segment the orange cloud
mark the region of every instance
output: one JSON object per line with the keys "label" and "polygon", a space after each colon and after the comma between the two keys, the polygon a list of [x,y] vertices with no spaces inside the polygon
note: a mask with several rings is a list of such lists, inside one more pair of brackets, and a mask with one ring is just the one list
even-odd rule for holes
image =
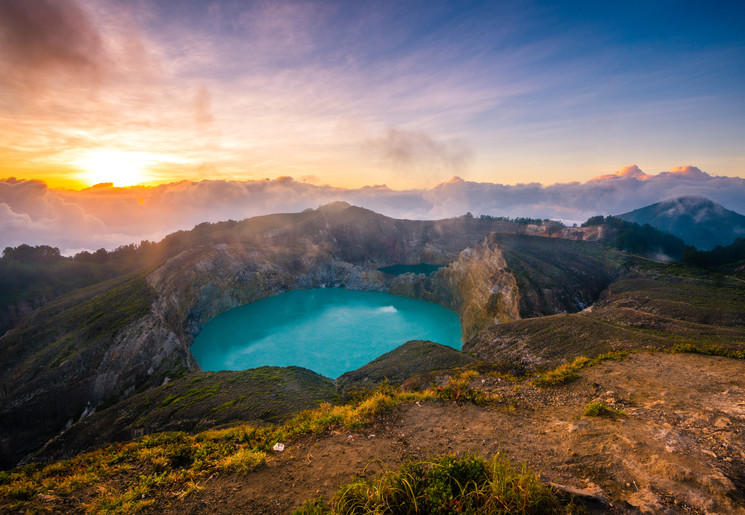
{"label": "orange cloud", "polygon": [[622,168],[618,171],[611,174],[607,174],[592,178],[591,181],[604,180],[612,179],[617,178],[629,177],[641,180],[647,180],[650,176],[643,172],[637,165],[633,164]]}
{"label": "orange cloud", "polygon": [[698,168],[694,166],[688,165],[689,166],[676,167],[672,169],[669,173],[671,176],[684,177],[688,179],[697,180],[707,180],[712,177]]}
{"label": "orange cloud", "polygon": [[[162,60],[163,50],[135,24],[133,4],[84,3],[74,0],[35,0],[31,2],[0,2],[0,88],[7,96],[0,96],[0,174],[43,178],[58,186],[79,187],[105,181],[120,184],[163,182],[160,173],[176,164],[185,170],[198,166],[208,152],[212,135],[208,130],[214,119],[211,109],[210,93],[204,84],[197,86],[190,82],[175,84]],[[172,181],[180,175],[169,173],[166,181]],[[144,4],[138,7],[137,14],[143,15]]]}

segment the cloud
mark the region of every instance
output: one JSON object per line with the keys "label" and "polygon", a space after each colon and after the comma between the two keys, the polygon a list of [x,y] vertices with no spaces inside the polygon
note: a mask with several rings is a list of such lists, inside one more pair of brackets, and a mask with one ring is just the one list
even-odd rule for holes
{"label": "cloud", "polygon": [[[108,1],[84,2],[77,0],[0,1],[0,92],[0,141],[0,167],[9,174],[35,175],[73,175],[75,171],[83,172],[76,163],[91,150],[149,152],[160,155],[165,167],[171,162],[204,162],[209,154],[213,155],[220,135],[213,110],[213,97],[204,80],[194,77],[181,78],[171,75],[169,55],[144,21],[151,16],[152,4]],[[201,144],[193,144],[197,135]]]}
{"label": "cloud", "polygon": [[693,166],[685,166],[681,167],[675,167],[669,172],[663,172],[660,176],[674,178],[684,177],[689,180],[696,181],[706,181],[712,178],[711,176],[698,168]]}
{"label": "cloud", "polygon": [[[432,3],[426,10],[406,2],[176,2],[101,0],[0,0],[0,170],[0,174],[74,181],[79,157],[93,150],[153,153],[160,156],[147,182],[214,177],[252,179],[283,174],[299,177],[317,174],[321,183],[357,185],[381,181],[396,187],[425,187],[454,175],[489,178],[488,172],[499,164],[505,181],[540,179],[541,168],[585,178],[587,163],[614,161],[629,148],[647,160],[696,159],[737,175],[739,120],[728,106],[736,95],[712,95],[709,87],[691,88],[690,72],[739,93],[730,75],[739,53],[698,52],[695,60],[675,60],[676,66],[647,66],[632,78],[622,69],[601,69],[610,54],[573,52],[587,37],[567,37],[529,10],[485,2],[465,12],[454,3]],[[644,96],[631,95],[628,85],[643,86]],[[360,132],[338,130],[354,123]],[[219,173],[197,169],[203,163]]]}
{"label": "cloud", "polygon": [[361,144],[363,152],[380,162],[386,168],[391,167],[397,170],[403,170],[409,173],[415,172],[423,173],[430,177],[434,177],[456,173],[464,169],[471,158],[471,151],[465,143],[459,140],[443,141],[434,139],[423,131],[390,128],[381,136],[368,139]]}
{"label": "cloud", "polygon": [[214,117],[212,113],[210,93],[209,92],[205,85],[200,85],[194,99],[194,108],[195,120],[199,127],[205,128],[214,122]]}
{"label": "cloud", "polygon": [[638,166],[634,164],[634,165],[625,166],[618,171],[611,174],[607,174],[591,179],[591,181],[604,180],[619,178],[630,177],[642,180],[646,179],[650,177],[641,170]]}
{"label": "cloud", "polygon": [[88,14],[74,0],[36,0],[32,2],[14,1],[0,2],[0,47],[5,68],[4,73],[14,69],[13,77],[28,86],[37,87],[42,75],[56,74],[75,75],[83,75],[89,80],[97,78],[107,63],[107,55],[102,38]]}
{"label": "cloud", "polygon": [[35,0],[31,2],[12,1],[0,3],[0,84],[12,90],[16,100],[29,101],[38,112],[47,112],[53,107],[66,106],[68,118],[73,100],[100,107],[121,97],[137,92],[142,95],[145,88],[161,75],[161,66],[154,54],[155,48],[133,20],[135,10],[126,4],[86,3],[75,0]]}
{"label": "cloud", "polygon": [[470,157],[470,152],[464,143],[459,141],[447,142],[437,141],[422,131],[410,131],[399,129],[389,129],[382,137],[374,138],[364,142],[363,146],[386,161],[398,166],[410,166],[418,163],[442,165],[449,168],[456,169],[463,167]]}
{"label": "cloud", "polygon": [[49,243],[62,249],[79,248],[90,248],[91,244],[108,247],[118,244],[123,235],[113,233],[104,223],[93,214],[86,212],[82,205],[68,201],[59,192],[48,188],[38,181],[20,181],[12,179],[0,180],[0,224],[2,228],[0,246],[16,246],[22,243],[39,244]]}
{"label": "cloud", "polygon": [[310,175],[304,175],[298,178],[302,182],[313,184],[318,184],[322,181],[321,180],[318,176],[313,174],[308,174]]}
{"label": "cloud", "polygon": [[710,175],[694,167],[683,167],[653,175],[627,167],[617,172],[582,183],[561,183],[545,186],[538,183],[508,185],[467,181],[457,177],[428,189],[395,190],[382,185],[351,189],[315,185],[285,177],[269,180],[238,181],[208,180],[198,182],[184,181],[150,187],[115,188],[106,184],[80,191],[51,189],[37,180],[0,179],[0,248],[22,244],[46,244],[59,247],[64,254],[81,249],[112,248],[144,239],[157,240],[173,231],[190,228],[202,222],[214,222],[280,212],[296,212],[341,200],[397,218],[434,219],[461,215],[465,213],[561,219],[568,222],[581,222],[596,214],[618,214],[673,197],[695,195],[705,196],[737,212],[745,213],[745,179]]}

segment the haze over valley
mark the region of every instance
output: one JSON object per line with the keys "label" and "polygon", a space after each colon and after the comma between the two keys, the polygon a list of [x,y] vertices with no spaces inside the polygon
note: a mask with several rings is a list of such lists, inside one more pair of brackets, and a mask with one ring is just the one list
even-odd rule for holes
{"label": "haze over valley", "polygon": [[690,166],[675,168],[668,172],[647,175],[636,166],[627,166],[616,172],[604,174],[583,183],[560,183],[549,185],[534,183],[510,185],[474,182],[456,178],[433,187],[403,190],[376,186],[349,189],[311,184],[286,177],[272,180],[178,182],[152,187],[113,188],[110,184],[80,191],[51,189],[38,181],[10,180],[0,181],[0,219],[4,228],[0,236],[0,247],[16,246],[23,243],[52,245],[68,255],[84,250],[110,249],[144,240],[158,241],[172,231],[190,229],[201,222],[213,222],[281,212],[295,212],[336,201],[345,201],[395,218],[438,219],[466,214],[562,220],[568,224],[580,224],[595,214],[617,215],[664,200],[693,195],[706,197],[734,211],[745,213],[745,178],[714,176]]}

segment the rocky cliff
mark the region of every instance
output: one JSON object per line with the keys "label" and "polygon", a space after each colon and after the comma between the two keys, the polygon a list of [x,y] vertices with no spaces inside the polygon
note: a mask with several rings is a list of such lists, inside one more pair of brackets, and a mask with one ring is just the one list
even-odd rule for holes
{"label": "rocky cliff", "polygon": [[428,276],[411,274],[404,274],[391,282],[388,291],[394,294],[418,298],[443,305],[459,314],[464,342],[484,327],[520,318],[519,306],[520,296],[515,279],[497,243],[495,235],[491,235],[472,247],[465,248],[455,261]]}
{"label": "rocky cliff", "polygon": [[519,319],[520,315],[519,309],[520,297],[516,280],[506,261],[503,253],[497,243],[495,235],[490,235],[480,244],[464,250],[456,261],[446,268],[439,270],[435,278],[442,293],[441,303],[448,302],[453,310],[459,313],[463,332],[464,341],[485,327]]}
{"label": "rocky cliff", "polygon": [[298,242],[294,249],[260,250],[240,244],[218,244],[192,249],[174,258],[147,276],[148,282],[158,294],[154,309],[180,339],[190,343],[207,321],[223,311],[292,289],[325,288],[331,287],[365,291],[381,291],[435,302],[459,313],[465,339],[487,325],[519,319],[519,294],[515,280],[493,235],[462,251],[451,264],[430,275],[409,273],[395,276],[381,272],[376,268],[386,263],[352,263],[340,260],[337,253],[321,247],[313,241]]}

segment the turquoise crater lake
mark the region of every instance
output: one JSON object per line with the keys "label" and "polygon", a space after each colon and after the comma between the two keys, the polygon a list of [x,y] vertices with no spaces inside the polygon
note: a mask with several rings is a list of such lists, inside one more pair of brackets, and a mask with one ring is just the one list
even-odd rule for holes
{"label": "turquoise crater lake", "polygon": [[191,352],[204,371],[241,370],[267,365],[278,366],[300,366],[332,378],[359,367],[410,340],[430,340],[458,349],[462,348],[461,329],[457,314],[433,303],[376,292],[364,292],[341,289],[313,289],[290,291],[224,312],[205,324],[191,347]]}

